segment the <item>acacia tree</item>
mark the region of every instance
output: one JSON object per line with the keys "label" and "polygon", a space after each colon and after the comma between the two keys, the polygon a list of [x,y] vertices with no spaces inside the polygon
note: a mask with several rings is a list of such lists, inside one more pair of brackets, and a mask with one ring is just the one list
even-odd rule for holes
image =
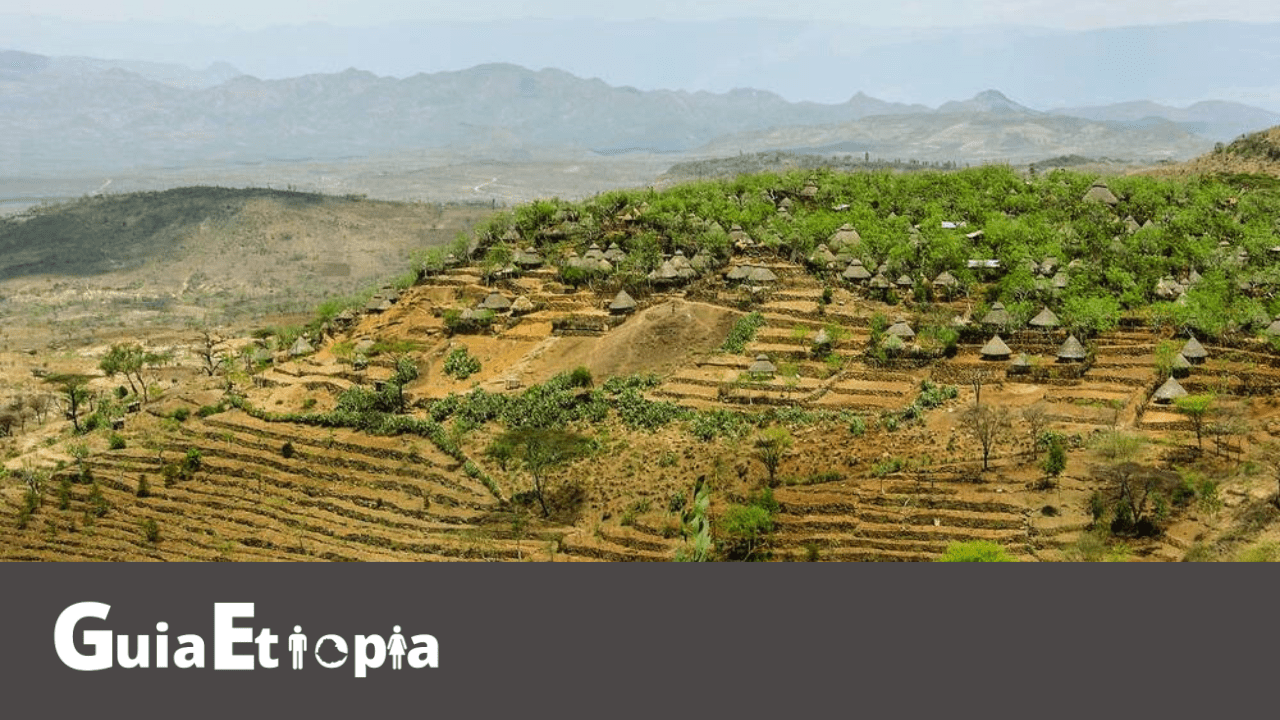
{"label": "acacia tree", "polygon": [[533,480],[533,494],[538,501],[544,518],[551,514],[547,501],[547,476],[551,469],[586,454],[589,444],[588,438],[572,432],[557,428],[524,427],[511,429],[505,432],[495,440],[494,446],[505,446],[512,457],[518,457]]}
{"label": "acacia tree", "polygon": [[1037,448],[1043,432],[1046,428],[1049,420],[1047,404],[1042,400],[1022,410],[1022,416],[1028,425],[1032,441],[1032,453]]}
{"label": "acacia tree", "polygon": [[776,472],[782,458],[794,442],[792,437],[786,429],[781,427],[771,427],[761,432],[755,443],[755,455],[765,466],[768,472],[768,486],[775,486]]}
{"label": "acacia tree", "polygon": [[1002,405],[996,406],[975,404],[964,411],[962,418],[966,425],[966,430],[982,445],[983,471],[989,470],[989,458],[992,448],[998,443],[1006,439],[1011,431],[1012,424],[1008,408]]}
{"label": "acacia tree", "polygon": [[1202,452],[1202,435],[1213,408],[1215,399],[1212,394],[1200,394],[1181,397],[1175,400],[1175,405],[1183,414],[1187,416],[1193,427],[1196,436],[1198,451]]}
{"label": "acacia tree", "polygon": [[226,353],[215,349],[220,343],[220,339],[216,337],[208,330],[204,328],[201,332],[200,344],[197,348],[197,353],[202,362],[202,368],[211,378],[228,360]]}

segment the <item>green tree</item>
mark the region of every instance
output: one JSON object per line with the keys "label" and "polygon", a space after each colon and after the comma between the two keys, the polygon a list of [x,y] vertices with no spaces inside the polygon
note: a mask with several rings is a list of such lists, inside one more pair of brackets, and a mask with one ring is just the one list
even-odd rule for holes
{"label": "green tree", "polygon": [[533,493],[539,504],[544,518],[550,516],[550,510],[547,500],[548,473],[554,468],[584,455],[590,450],[590,439],[575,433],[558,428],[524,427],[508,430],[495,440],[495,444],[509,447],[511,455],[519,459],[533,480]]}
{"label": "green tree", "polygon": [[768,472],[768,485],[773,487],[776,483],[776,471],[786,453],[794,443],[793,437],[784,427],[772,427],[761,431],[755,442],[755,456],[766,468]]}
{"label": "green tree", "polygon": [[1175,405],[1183,414],[1187,416],[1193,427],[1196,437],[1198,450],[1202,452],[1202,435],[1208,419],[1214,408],[1215,398],[1212,394],[1187,395],[1175,400]]}
{"label": "green tree", "polygon": [[989,470],[989,456],[995,445],[1007,438],[1012,428],[1012,424],[1008,407],[1003,405],[995,406],[975,403],[967,408],[962,417],[966,429],[982,447],[983,471]]}

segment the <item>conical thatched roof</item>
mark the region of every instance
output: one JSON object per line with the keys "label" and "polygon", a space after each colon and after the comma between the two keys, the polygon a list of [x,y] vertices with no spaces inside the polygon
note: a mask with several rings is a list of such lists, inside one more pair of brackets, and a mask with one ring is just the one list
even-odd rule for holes
{"label": "conical thatched roof", "polygon": [[818,245],[814,252],[810,255],[809,260],[811,264],[821,267],[825,267],[836,261],[835,255],[829,249],[825,243]]}
{"label": "conical thatched roof", "polygon": [[1269,336],[1276,337],[1280,337],[1280,316],[1279,316],[1263,331]]}
{"label": "conical thatched roof", "polygon": [[1178,383],[1176,379],[1171,376],[1153,395],[1153,400],[1158,403],[1165,404],[1170,403],[1174,400],[1187,395],[1187,391]]}
{"label": "conical thatched roof", "polygon": [[754,374],[764,374],[771,375],[775,373],[777,369],[775,365],[770,361],[767,355],[761,354],[756,357],[754,362],[748,367],[748,372]]}
{"label": "conical thatched roof", "polygon": [[677,249],[670,260],[673,266],[678,270],[691,267],[690,261],[684,254],[682,250]]}
{"label": "conical thatched roof", "polygon": [[616,314],[630,313],[636,309],[637,305],[636,301],[624,290],[620,290],[608,307],[609,311]]}
{"label": "conical thatched roof", "polygon": [[1191,369],[1191,364],[1186,357],[1182,353],[1178,353],[1173,360],[1171,366],[1174,371],[1183,371]]}
{"label": "conical thatched roof", "polygon": [[873,277],[872,277],[869,283],[870,287],[877,289],[886,289],[891,287],[891,285],[887,279],[883,274],[878,273]]}
{"label": "conical thatched roof", "polygon": [[825,328],[819,330],[814,338],[813,342],[815,346],[823,346],[831,344],[832,338]]}
{"label": "conical thatched roof", "polygon": [[1002,302],[997,301],[992,304],[990,311],[982,318],[981,324],[1002,326],[1010,324],[1013,321]]}
{"label": "conical thatched roof", "polygon": [[896,336],[905,339],[911,339],[915,337],[915,333],[904,319],[900,319],[886,330],[886,335],[891,336]]}
{"label": "conical thatched roof", "polygon": [[948,271],[943,271],[934,279],[933,284],[939,287],[955,287],[958,283],[957,279]]}
{"label": "conical thatched roof", "polygon": [[996,334],[988,342],[979,352],[983,359],[996,359],[1000,360],[1007,359],[1012,353],[1010,349],[1004,341]]}
{"label": "conical thatched roof", "polygon": [[904,274],[899,277],[896,282],[896,285],[900,287],[909,288],[914,286],[914,282],[910,276]]}
{"label": "conical thatched roof", "polygon": [[741,281],[746,279],[750,267],[742,265],[735,265],[726,275],[726,279],[732,281]]}
{"label": "conical thatched roof", "polygon": [[830,243],[831,247],[840,248],[850,248],[858,245],[861,241],[860,235],[857,231],[851,224],[845,223],[833,233],[830,239]]}
{"label": "conical thatched roof", "polygon": [[1094,182],[1083,198],[1085,201],[1096,202],[1101,202],[1113,206],[1119,203],[1119,199],[1114,195],[1103,181],[1099,180]]}
{"label": "conical thatched roof", "polygon": [[714,266],[714,261],[711,255],[702,247],[689,262],[691,267],[700,273],[706,272]]}
{"label": "conical thatched roof", "polygon": [[315,352],[314,348],[304,336],[299,336],[289,350],[289,355],[295,357],[311,354]]}
{"label": "conical thatched roof", "polygon": [[513,255],[513,260],[514,264],[524,267],[536,267],[544,264],[544,258],[533,248],[528,248],[521,250],[517,250]]}
{"label": "conical thatched roof", "polygon": [[818,187],[814,182],[810,181],[803,187],[800,193],[801,196],[810,199],[815,198],[818,192]]}
{"label": "conical thatched roof", "polygon": [[380,313],[391,309],[392,305],[390,301],[383,297],[376,295],[369,300],[365,307],[365,311],[371,313]]}
{"label": "conical thatched roof", "polygon": [[1206,358],[1208,354],[1206,350],[1200,342],[1195,338],[1191,337],[1181,350],[1181,354],[1188,360],[1194,363],[1202,360]]}
{"label": "conical thatched roof", "polygon": [[1058,271],[1053,277],[1051,282],[1052,282],[1054,288],[1059,290],[1067,288],[1069,284],[1069,280],[1067,276],[1064,272]]}
{"label": "conical thatched roof", "polygon": [[860,260],[856,259],[851,260],[849,265],[842,274],[842,278],[853,281],[863,281],[871,278],[871,274],[863,265]]}
{"label": "conical thatched roof", "polygon": [[1011,366],[1013,368],[1017,371],[1022,371],[1029,370],[1031,366],[1031,362],[1030,359],[1026,353],[1022,353],[1012,361]]}
{"label": "conical thatched roof", "polygon": [[728,237],[735,247],[742,249],[753,247],[755,243],[748,233],[746,233],[740,225],[733,225],[731,229],[728,233]]}
{"label": "conical thatched roof", "polygon": [[1081,361],[1085,359],[1087,355],[1085,348],[1073,334],[1063,343],[1056,356],[1059,360],[1076,361]]}
{"label": "conical thatched roof", "polygon": [[521,295],[516,298],[512,303],[511,310],[513,314],[523,314],[531,312],[535,309],[535,306],[527,296]]}
{"label": "conical thatched roof", "polygon": [[1126,231],[1131,234],[1136,232],[1141,229],[1141,226],[1131,214],[1124,219]]}
{"label": "conical thatched roof", "polygon": [[1061,323],[1057,317],[1049,308],[1045,307],[1042,311],[1033,318],[1029,323],[1031,326],[1041,328],[1055,328]]}
{"label": "conical thatched roof", "polygon": [[496,312],[502,312],[511,309],[512,306],[511,301],[499,293],[493,291],[477,306],[481,309],[487,309]]}
{"label": "conical thatched roof", "polygon": [[779,278],[772,271],[767,268],[759,266],[755,266],[750,269],[747,275],[746,280],[753,283],[770,283],[775,281]]}
{"label": "conical thatched roof", "polygon": [[626,259],[626,253],[620,248],[616,242],[613,242],[605,252],[604,257],[612,263],[616,264]]}
{"label": "conical thatched roof", "polygon": [[661,266],[649,274],[649,279],[661,282],[671,282],[680,278],[680,273],[670,260],[663,262]]}

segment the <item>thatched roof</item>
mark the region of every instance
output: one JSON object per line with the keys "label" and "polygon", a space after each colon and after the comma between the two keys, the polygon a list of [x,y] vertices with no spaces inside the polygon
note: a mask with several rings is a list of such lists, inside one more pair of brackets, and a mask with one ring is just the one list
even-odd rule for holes
{"label": "thatched roof", "polygon": [[691,267],[700,273],[710,270],[715,264],[712,256],[707,252],[705,248],[701,248],[689,262]]}
{"label": "thatched roof", "polygon": [[1029,325],[1040,328],[1050,328],[1057,327],[1060,323],[1059,318],[1048,308],[1046,307],[1030,321]]}
{"label": "thatched roof", "polygon": [[682,250],[677,249],[674,253],[670,260],[673,266],[678,270],[691,267],[690,261],[684,254]]}
{"label": "thatched roof", "polygon": [[1266,335],[1274,337],[1280,337],[1280,316],[1277,316],[1276,318],[1264,331]]}
{"label": "thatched roof", "polygon": [[915,333],[904,319],[899,319],[886,330],[886,335],[900,337],[904,339],[911,339],[915,337]]}
{"label": "thatched roof", "polygon": [[992,304],[990,311],[982,318],[981,324],[1002,326],[1010,324],[1013,321],[1002,302],[997,301]]}
{"label": "thatched roof", "polygon": [[1131,214],[1124,219],[1127,232],[1131,234],[1136,232],[1141,229],[1141,226]]}
{"label": "thatched roof", "polygon": [[1200,342],[1195,338],[1191,337],[1181,350],[1181,354],[1185,356],[1190,361],[1194,362],[1205,359],[1208,354],[1206,350]]}
{"label": "thatched roof", "polygon": [[513,262],[517,265],[525,267],[536,267],[544,264],[544,258],[533,248],[522,249],[524,250],[517,249],[513,254]]}
{"label": "thatched roof", "polygon": [[636,301],[624,290],[620,290],[608,307],[609,311],[613,313],[620,314],[632,312],[636,309],[637,305]]}
{"label": "thatched roof", "polygon": [[818,245],[814,252],[810,255],[809,260],[812,264],[821,267],[825,267],[836,261],[835,255],[829,249],[825,243]]}
{"label": "thatched roof", "polygon": [[957,279],[948,271],[943,271],[934,279],[933,284],[939,287],[955,287],[958,283]]}
{"label": "thatched roof", "polygon": [[777,371],[776,367],[769,359],[767,355],[761,354],[756,357],[754,362],[748,368],[748,372],[754,374],[764,374],[771,375]]}
{"label": "thatched roof", "polygon": [[1067,288],[1069,284],[1069,280],[1067,276],[1064,272],[1060,271],[1053,276],[1052,281],[1053,287],[1060,290]]}
{"label": "thatched roof", "polygon": [[745,280],[749,272],[749,267],[742,265],[736,265],[726,273],[726,279],[732,281],[740,281]]}
{"label": "thatched roof", "polygon": [[520,295],[512,303],[511,308],[512,314],[522,314],[532,312],[536,307],[526,295]]}
{"label": "thatched roof", "polygon": [[1057,354],[1057,358],[1061,360],[1078,361],[1082,361],[1087,357],[1087,353],[1084,347],[1074,335],[1070,335],[1060,348]]}
{"label": "thatched roof", "polygon": [[680,273],[670,260],[662,262],[660,267],[649,274],[648,279],[661,282],[671,282],[680,278]]}
{"label": "thatched roof", "polygon": [[866,280],[872,277],[870,272],[864,267],[860,260],[856,259],[851,260],[849,265],[842,274],[842,278],[853,281],[861,281]]}
{"label": "thatched roof", "polygon": [[1182,353],[1178,353],[1173,360],[1171,366],[1173,370],[1191,370],[1191,364],[1186,357]]}
{"label": "thatched roof", "polygon": [[896,286],[902,287],[909,288],[914,286],[914,282],[912,278],[908,275],[904,274],[899,277],[896,282]]}
{"label": "thatched roof", "polygon": [[728,233],[729,240],[734,243],[735,247],[742,249],[753,247],[755,243],[748,233],[746,233],[740,225],[733,225],[731,229]]}
{"label": "thatched roof", "polygon": [[493,291],[477,306],[481,309],[486,309],[498,312],[509,310],[512,306],[511,301],[499,293]]}
{"label": "thatched roof", "polygon": [[1174,279],[1165,277],[1159,280],[1155,288],[1154,293],[1158,298],[1165,299],[1174,299],[1181,291],[1181,287]]}
{"label": "thatched roof", "polygon": [[1188,395],[1187,391],[1178,383],[1176,379],[1170,376],[1168,380],[1154,393],[1153,400],[1158,403],[1164,404],[1169,403],[1176,399]]}
{"label": "thatched roof", "polygon": [[1031,366],[1031,362],[1029,357],[1026,353],[1022,353],[1012,361],[1011,366],[1017,370],[1028,370]]}
{"label": "thatched roof", "polygon": [[815,346],[823,346],[831,344],[832,338],[825,328],[819,330],[814,338],[813,342]]}
{"label": "thatched roof", "polygon": [[1004,341],[996,334],[988,342],[980,351],[980,355],[985,359],[1007,359],[1012,353],[1010,349]]}
{"label": "thatched roof", "polygon": [[770,283],[778,280],[777,275],[767,268],[759,266],[755,266],[750,269],[747,274],[746,280],[755,283]]}
{"label": "thatched roof", "polygon": [[289,355],[295,357],[311,354],[315,352],[314,348],[304,336],[299,336],[289,350]]}
{"label": "thatched roof", "polygon": [[1090,188],[1086,193],[1083,199],[1090,202],[1101,202],[1113,206],[1119,203],[1119,199],[1114,195],[1103,181],[1099,180],[1094,182]]}
{"label": "thatched roof", "polygon": [[845,223],[833,233],[830,239],[830,246],[838,248],[845,248],[858,245],[861,241],[860,235],[857,231],[851,224]]}
{"label": "thatched roof", "polygon": [[801,196],[810,199],[815,198],[818,192],[818,187],[814,182],[810,181],[803,187],[800,193]]}
{"label": "thatched roof", "polygon": [[869,283],[870,287],[877,289],[886,289],[892,286],[882,273],[878,273],[873,277],[872,277]]}

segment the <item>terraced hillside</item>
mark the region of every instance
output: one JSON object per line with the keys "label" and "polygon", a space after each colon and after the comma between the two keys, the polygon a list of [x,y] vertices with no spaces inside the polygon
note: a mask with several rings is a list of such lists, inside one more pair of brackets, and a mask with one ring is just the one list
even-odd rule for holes
{"label": "terraced hillside", "polygon": [[[1225,253],[1235,289],[1217,316],[1208,312],[1225,277],[1217,268],[1195,266],[1178,299],[1130,308],[1103,293],[1112,276],[1058,244],[1059,257],[1001,259],[984,270],[946,258],[998,253],[969,222],[908,225],[905,255],[891,242],[845,222],[824,225],[815,247],[759,238],[814,216],[871,214],[892,225],[892,205],[824,210],[830,200],[811,182],[799,188],[772,188],[775,218],[749,232],[690,221],[691,247],[658,247],[650,216],[665,196],[615,204],[591,223],[583,209],[536,208],[481,228],[472,249],[458,244],[426,259],[411,287],[385,289],[360,306],[325,312],[306,327],[229,340],[215,348],[230,360],[216,375],[203,374],[197,346],[179,354],[162,390],[136,414],[102,398],[87,416],[123,420],[123,427],[75,434],[62,421],[37,424],[50,440],[10,459],[0,519],[0,554],[7,559],[650,560],[695,559],[932,560],[955,542],[992,540],[1023,560],[1224,558],[1273,541],[1280,530],[1271,452],[1280,426],[1280,352],[1270,327],[1249,319],[1254,308],[1275,305],[1269,251],[1205,242],[1207,259]],[[1080,212],[1117,234],[1156,243],[1157,230],[1134,229],[1103,201],[1081,200]],[[1246,195],[1212,212],[1266,205]],[[105,394],[119,383],[99,375],[88,386]],[[991,216],[984,230],[999,236],[1002,220]],[[1168,292],[1163,281],[1134,293]]]}

